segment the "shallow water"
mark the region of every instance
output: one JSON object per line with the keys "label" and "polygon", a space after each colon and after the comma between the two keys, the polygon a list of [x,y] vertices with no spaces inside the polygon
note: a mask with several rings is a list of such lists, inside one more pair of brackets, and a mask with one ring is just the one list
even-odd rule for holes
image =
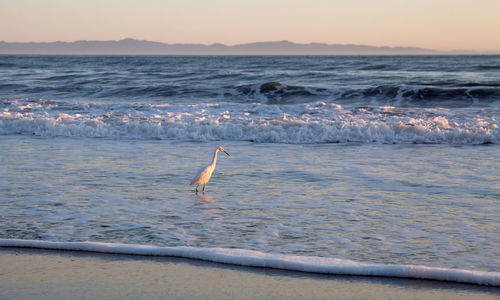
{"label": "shallow water", "polygon": [[0,149],[2,154],[0,182],[0,237],[7,238],[38,239],[53,241],[98,241],[177,246],[241,248],[273,253],[336,257],[369,262],[415,264],[493,271],[499,270],[500,226],[500,153],[497,146],[398,145],[348,144],[322,144],[300,145],[227,142],[223,145],[232,156],[219,155],[215,172],[204,193],[195,193],[188,183],[199,167],[209,162],[217,143],[193,143],[152,140],[74,139],[10,136],[1,138]]}

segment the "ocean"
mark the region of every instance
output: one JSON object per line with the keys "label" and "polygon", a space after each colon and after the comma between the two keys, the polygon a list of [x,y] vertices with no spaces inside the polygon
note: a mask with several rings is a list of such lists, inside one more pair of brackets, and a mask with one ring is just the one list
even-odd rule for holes
{"label": "ocean", "polygon": [[[308,272],[349,263],[358,266],[346,274],[364,274],[375,267],[410,266],[444,271],[439,280],[457,270],[490,278],[461,281],[500,286],[500,56],[55,56],[1,55],[0,66],[0,247],[21,240],[38,240],[39,245],[85,249],[105,244],[110,250],[125,243],[132,254],[146,247],[208,251],[197,258],[208,259],[222,247],[233,263],[267,255],[294,262],[315,265]],[[204,192],[195,193],[189,183],[199,169],[210,162],[219,144],[232,156],[219,154],[215,171]],[[414,269],[403,274],[416,277]],[[393,269],[384,275],[396,276]]]}

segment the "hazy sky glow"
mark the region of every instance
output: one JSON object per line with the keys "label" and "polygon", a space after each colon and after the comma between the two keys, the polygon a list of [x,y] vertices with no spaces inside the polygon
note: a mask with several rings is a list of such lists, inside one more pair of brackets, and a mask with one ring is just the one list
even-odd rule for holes
{"label": "hazy sky glow", "polygon": [[287,40],[302,43],[317,42],[362,44],[380,46],[411,46],[444,50],[468,49],[473,50],[500,50],[500,0],[293,0],[84,0],[0,0],[0,40],[11,42],[26,42],[92,40],[118,40],[127,37],[169,43],[202,43],[207,44],[218,42],[230,45],[249,42]]}

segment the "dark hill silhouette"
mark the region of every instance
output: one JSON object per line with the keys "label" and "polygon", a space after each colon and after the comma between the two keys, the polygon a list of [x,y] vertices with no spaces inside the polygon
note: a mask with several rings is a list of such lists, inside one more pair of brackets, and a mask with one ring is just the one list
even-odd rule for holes
{"label": "dark hill silhouette", "polygon": [[[96,55],[189,55],[360,55],[385,55],[396,54],[400,55],[427,54],[455,54],[455,52],[443,52],[435,50],[411,47],[382,47],[362,45],[313,43],[301,44],[288,41],[256,42],[230,46],[218,43],[208,45],[202,44],[169,44],[128,38],[116,41],[86,41],[64,42],[39,42],[13,43],[0,41],[0,54],[70,54],[75,55],[79,54]],[[472,53],[467,51],[456,52],[457,53]]]}

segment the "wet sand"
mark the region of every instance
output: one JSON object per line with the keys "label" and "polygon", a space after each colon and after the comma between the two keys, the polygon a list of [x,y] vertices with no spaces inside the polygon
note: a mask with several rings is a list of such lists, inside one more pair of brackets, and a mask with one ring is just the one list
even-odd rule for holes
{"label": "wet sand", "polygon": [[7,248],[0,248],[0,299],[500,299],[500,288],[424,280],[380,278],[355,276],[333,276],[259,268],[249,268],[178,258],[105,254],[71,251]]}

